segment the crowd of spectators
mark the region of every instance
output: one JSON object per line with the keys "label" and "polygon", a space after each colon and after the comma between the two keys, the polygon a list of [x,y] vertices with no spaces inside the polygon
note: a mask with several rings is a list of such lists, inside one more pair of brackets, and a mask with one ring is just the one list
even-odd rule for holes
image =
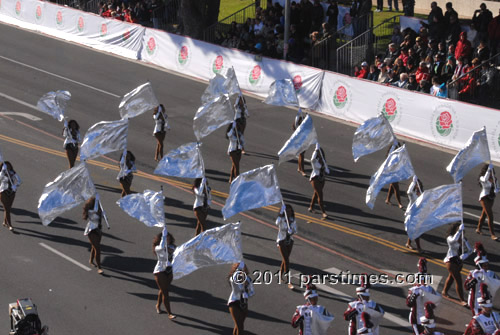
{"label": "crowd of spectators", "polygon": [[457,90],[459,100],[486,104],[494,89],[497,75],[496,64],[496,57],[489,59],[499,53],[500,29],[500,15],[494,17],[484,3],[474,13],[469,34],[462,30],[457,14],[451,2],[446,3],[445,14],[436,2],[432,2],[427,23],[421,21],[422,26],[417,33],[409,27],[402,31],[396,26],[385,54],[376,55],[373,65],[363,61],[360,67],[355,67],[354,71],[356,77],[372,80],[406,89],[430,94],[440,97],[448,97],[448,88],[452,87]]}
{"label": "crowd of spectators", "polygon": [[[103,17],[110,18],[126,22],[135,23],[140,24],[147,27],[160,28],[160,22],[167,14],[168,7],[169,4],[173,5],[172,1],[151,0],[127,1],[110,0],[108,3],[102,2],[98,3],[98,14]],[[175,7],[169,11],[171,15],[177,15]]]}

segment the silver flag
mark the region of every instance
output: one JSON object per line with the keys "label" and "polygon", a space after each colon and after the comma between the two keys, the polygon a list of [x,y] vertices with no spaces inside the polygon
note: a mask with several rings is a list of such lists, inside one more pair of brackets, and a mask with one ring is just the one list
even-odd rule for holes
{"label": "silver flag", "polygon": [[204,168],[203,159],[199,147],[200,144],[193,142],[191,143],[185,144],[171,151],[165,156],[161,160],[154,171],[154,174],[160,175],[189,178],[202,178],[204,175]]}
{"label": "silver flag", "polygon": [[299,154],[307,150],[309,147],[317,142],[317,134],[313,124],[312,118],[308,114],[300,125],[294,132],[278,153],[279,159],[279,164],[283,163],[299,156]]}
{"label": "silver flag", "polygon": [[270,86],[269,90],[268,95],[264,101],[264,103],[271,105],[278,106],[299,106],[299,104],[294,85],[293,81],[290,79],[281,79],[273,82]]}
{"label": "silver flag", "polygon": [[484,282],[488,285],[488,290],[492,296],[492,299],[493,301],[497,292],[500,287],[500,280],[495,278],[489,277],[491,276],[484,275],[484,271],[483,273],[483,277],[482,278]]}
{"label": "silver flag", "polygon": [[39,199],[38,206],[38,213],[42,221],[43,225],[48,225],[59,215],[77,206],[92,197],[96,192],[94,185],[91,179],[90,174],[85,163],[83,162],[76,166],[62,173],[53,181],[47,184],[44,189],[42,194]]}
{"label": "silver flag", "polygon": [[0,151],[0,162],[3,162],[4,160],[4,158],[3,158],[1,150]]}
{"label": "silver flag", "polygon": [[127,214],[143,223],[149,227],[165,227],[164,206],[164,200],[163,193],[150,190],[146,190],[142,193],[130,194],[120,199],[116,202],[118,206],[124,210]]}
{"label": "silver flag", "polygon": [[218,74],[208,82],[210,83],[203,93],[201,98],[202,104],[205,104],[221,95],[226,94],[230,96],[236,94],[240,94],[241,92],[235,73],[232,67],[227,70],[225,77],[224,75]]}
{"label": "silver flag", "polygon": [[390,124],[382,113],[378,117],[372,118],[367,120],[358,127],[354,135],[352,149],[354,159],[355,163],[362,156],[375,152],[384,148],[396,140],[395,138]]}
{"label": "silver flag", "polygon": [[236,223],[230,223],[223,226],[207,230],[193,238],[176,249],[173,256],[172,266],[174,279],[179,279],[201,268],[222,264],[230,264],[240,262],[243,258],[241,247],[241,239],[240,222]]}
{"label": "silver flag", "polygon": [[37,103],[37,108],[42,112],[52,116],[52,117],[60,122],[64,120],[64,113],[67,106],[68,101],[71,99],[71,95],[69,91],[60,90],[53,92],[52,91],[47,93],[40,98]]}
{"label": "silver flag", "polygon": [[452,176],[455,182],[457,183],[462,180],[467,173],[476,166],[484,162],[489,162],[491,159],[487,137],[486,130],[484,126],[482,129],[475,132],[469,139],[464,148],[457,153],[457,154],[449,164],[446,169]]}
{"label": "silver flag", "polygon": [[413,240],[419,237],[426,232],[443,225],[462,220],[462,192],[460,184],[453,184],[449,185],[445,185],[428,190],[419,196],[417,200],[413,203],[405,214],[405,228],[409,238]]}
{"label": "silver flag", "polygon": [[80,158],[83,160],[91,159],[108,153],[125,149],[127,144],[128,122],[127,118],[122,120],[112,121],[104,121],[94,124],[87,132],[84,137],[80,152]]}
{"label": "silver flag", "polygon": [[121,118],[132,118],[140,115],[148,111],[152,111],[156,107],[160,104],[159,103],[153,91],[151,84],[149,82],[139,86],[124,96],[119,105],[119,111]]}
{"label": "silver flag", "polygon": [[370,180],[370,185],[366,194],[366,204],[372,209],[373,209],[376,198],[383,186],[392,183],[411,178],[415,173],[405,146],[405,145],[391,152]]}
{"label": "silver flag", "polygon": [[202,138],[208,135],[217,129],[232,122],[235,116],[235,111],[228,95],[224,94],[217,97],[203,105],[198,109],[194,117],[193,127],[194,133],[199,142]]}
{"label": "silver flag", "polygon": [[282,202],[282,198],[274,165],[269,165],[252,170],[239,175],[231,184],[230,188],[230,192],[222,211],[225,220],[236,214],[244,211],[262,207]]}

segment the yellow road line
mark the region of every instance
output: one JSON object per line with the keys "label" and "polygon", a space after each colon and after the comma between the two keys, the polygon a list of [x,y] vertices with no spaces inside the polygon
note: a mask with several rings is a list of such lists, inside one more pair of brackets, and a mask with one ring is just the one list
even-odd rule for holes
{"label": "yellow road line", "polygon": [[[413,254],[418,256],[418,252],[411,251],[405,247],[394,242],[363,232],[344,226],[312,217],[304,214],[296,213],[296,218],[313,223],[345,233],[354,236],[368,240],[402,252],[406,254]],[[51,149],[26,142],[0,134],[0,139],[18,145],[35,150],[44,152],[61,157],[67,157],[64,152]],[[139,170],[136,175],[144,178],[161,182],[186,189],[190,189],[191,185],[187,183],[176,180],[149,174]],[[86,163],[93,165],[116,171],[119,171],[119,166],[94,160],[91,160]],[[428,261],[439,266],[446,268],[446,264],[440,260],[426,255]],[[220,191],[212,190],[212,194],[218,197],[227,198],[228,194]],[[279,208],[275,206],[265,206],[264,209],[274,212],[279,212]],[[468,269],[462,269],[462,274],[467,275],[469,271]]]}

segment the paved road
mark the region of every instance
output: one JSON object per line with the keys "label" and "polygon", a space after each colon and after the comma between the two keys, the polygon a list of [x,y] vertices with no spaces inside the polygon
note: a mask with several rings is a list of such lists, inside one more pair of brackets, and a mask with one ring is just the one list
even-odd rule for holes
{"label": "paved road", "polygon": [[[44,185],[68,167],[62,147],[61,124],[33,108],[39,97],[50,90],[65,89],[73,93],[68,114],[79,122],[83,131],[98,121],[120,119],[117,108],[121,96],[147,80],[151,82],[159,99],[166,106],[172,129],[166,136],[166,152],[195,139],[192,130],[192,119],[206,84],[171,74],[162,70],[0,24],[0,147],[6,159],[10,160],[23,180],[14,205],[15,235],[4,228],[0,229],[0,240],[3,256],[0,260],[0,307],[22,297],[31,297],[38,305],[42,320],[50,326],[53,334],[151,334],[167,330],[169,334],[231,334],[233,325],[225,304],[230,291],[226,278],[230,266],[221,266],[200,270],[174,283],[171,294],[172,311],[179,316],[176,322],[154,312],[157,290],[152,273],[155,259],[150,246],[156,231],[131,219],[115,205],[120,189],[116,179],[118,152],[90,163],[92,177],[100,193],[112,227],[103,237],[103,258],[104,276],[97,275],[94,269],[87,268],[89,242],[83,234],[85,224],[81,217],[81,208],[75,208],[56,220],[48,227],[43,227],[37,214],[37,203]],[[325,187],[325,200],[330,219],[326,221],[306,211],[312,190],[307,180],[296,173],[296,162],[279,165],[278,176],[285,200],[295,206],[300,231],[291,257],[293,274],[322,274],[349,271],[353,273],[414,273],[419,255],[403,247],[406,240],[401,209],[384,204],[385,192],[381,193],[373,211],[364,204],[365,193],[371,176],[383,160],[383,152],[364,157],[355,164],[352,159],[351,144],[354,127],[313,113],[314,122],[332,172]],[[189,180],[154,177],[154,139],[151,135],[153,124],[150,114],[131,120],[128,147],[136,154],[139,171],[132,185],[133,190],[159,189],[162,184],[165,190],[167,223],[179,246],[193,236],[195,224]],[[263,105],[260,100],[248,97],[250,116],[246,132],[247,155],[242,158],[241,170],[245,171],[270,163],[277,164],[277,152],[290,135],[295,111]],[[290,334],[296,332],[288,325],[295,306],[303,303],[302,290],[290,291],[273,277],[272,283],[256,286],[257,295],[250,300],[250,311],[246,326],[250,334]],[[281,258],[275,244],[276,230],[273,225],[277,207],[252,210],[234,218],[242,221],[244,255],[251,271],[277,272]],[[208,178],[214,191],[214,204],[209,216],[210,226],[224,224],[220,210],[229,190],[228,180],[230,164],[223,129],[205,139],[202,147]],[[453,155],[406,141],[416,171],[427,189],[453,181],[444,169]],[[406,323],[408,312],[404,302],[408,286],[382,285],[372,289],[372,297],[384,307],[389,316],[383,321],[381,334],[408,334]],[[464,203],[466,232],[472,242],[480,239],[489,251],[494,270],[499,271],[498,245],[485,236],[477,236],[473,231],[479,213],[477,175],[477,168],[464,179]],[[319,300],[336,316],[330,334],[345,332],[347,324],[342,317],[347,301],[355,292],[354,285],[323,285]],[[442,260],[447,250],[444,238],[446,226],[422,237],[422,246],[430,260],[429,271],[435,275],[435,285],[441,291],[446,273]],[[471,314],[452,301],[445,301],[437,312],[439,328],[447,334],[460,334]],[[7,308],[0,320],[0,329],[8,330]],[[405,190],[409,184],[401,182],[401,188]],[[471,258],[465,268],[472,268]]]}

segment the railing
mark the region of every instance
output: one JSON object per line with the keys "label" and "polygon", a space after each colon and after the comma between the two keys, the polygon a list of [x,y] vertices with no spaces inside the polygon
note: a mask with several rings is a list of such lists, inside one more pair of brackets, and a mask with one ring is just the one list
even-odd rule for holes
{"label": "railing", "polygon": [[390,43],[394,25],[399,24],[399,16],[396,16],[384,21],[375,27],[371,28],[338,48],[336,51],[336,61],[334,71],[344,74],[353,75],[355,65],[358,65],[364,61],[370,61],[374,59],[375,55],[386,50],[389,43]]}
{"label": "railing", "polygon": [[261,2],[255,2],[249,5],[227,17],[212,25],[208,27],[204,30],[203,36],[203,40],[210,43],[216,43],[220,36],[227,34],[231,30],[231,26],[232,22],[240,23],[241,24],[245,23],[248,18],[255,18],[256,14],[256,8],[259,7],[265,9],[267,5],[267,1],[263,1]]}
{"label": "railing", "polygon": [[352,23],[344,26],[340,29],[336,31],[329,37],[315,44],[311,49],[311,65],[318,68],[335,71],[337,62],[337,50],[340,46],[344,45],[350,41],[361,32],[363,32],[373,26],[373,12],[369,12],[363,16],[353,19]]}

